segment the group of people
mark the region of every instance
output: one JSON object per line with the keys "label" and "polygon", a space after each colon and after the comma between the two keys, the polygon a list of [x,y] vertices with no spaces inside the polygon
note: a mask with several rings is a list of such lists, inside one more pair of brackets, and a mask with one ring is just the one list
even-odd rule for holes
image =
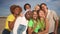
{"label": "group of people", "polygon": [[24,5],[24,9],[25,11],[23,15],[22,11],[22,7],[18,5],[12,5],[10,8],[11,14],[7,17],[6,22],[5,28],[4,29],[2,33],[3,34],[57,34],[58,25],[58,21],[59,19],[56,13],[54,12],[56,11],[51,10],[50,11],[45,3],[41,3],[40,6],[38,3],[34,8],[34,10],[31,10],[31,5],[27,3]]}

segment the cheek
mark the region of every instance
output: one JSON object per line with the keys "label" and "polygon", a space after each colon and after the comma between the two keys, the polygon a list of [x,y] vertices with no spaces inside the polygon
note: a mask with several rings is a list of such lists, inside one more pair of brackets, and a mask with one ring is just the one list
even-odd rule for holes
{"label": "cheek", "polygon": [[39,16],[41,16],[41,13],[39,13]]}

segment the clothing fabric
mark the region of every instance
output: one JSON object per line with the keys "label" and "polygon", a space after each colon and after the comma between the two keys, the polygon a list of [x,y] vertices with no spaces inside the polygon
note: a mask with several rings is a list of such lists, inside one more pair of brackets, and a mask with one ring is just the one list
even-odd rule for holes
{"label": "clothing fabric", "polygon": [[34,22],[32,18],[28,23],[28,27],[30,27],[35,30],[33,31],[36,33],[38,33],[39,30],[43,28],[44,28],[45,24],[44,25],[44,21],[36,20],[38,21],[35,28],[34,27]]}
{"label": "clothing fabric", "polygon": [[50,26],[49,27],[49,33],[54,32],[55,24],[55,20],[58,20],[59,19],[56,13],[54,13],[56,12],[52,10],[48,10],[47,18],[49,22]]}
{"label": "clothing fabric", "polygon": [[10,31],[6,29],[4,29],[2,33],[3,34],[10,34]]}
{"label": "clothing fabric", "polygon": [[[26,30],[27,30],[27,24],[29,24],[27,23],[28,22],[23,15],[21,18],[20,16],[16,19],[16,22],[15,21],[14,28],[13,28],[13,34],[19,34],[17,33],[17,30],[19,30],[20,26],[19,25],[23,25],[26,26],[26,28],[23,27],[22,30],[23,30],[23,28],[24,28],[23,34],[26,34]],[[22,27],[22,26],[21,26]],[[20,31],[19,31],[20,32]]]}
{"label": "clothing fabric", "polygon": [[26,28],[26,26],[20,24],[17,31],[17,34],[22,34]]}
{"label": "clothing fabric", "polygon": [[11,14],[7,17],[5,25],[5,29],[6,29],[10,30],[8,25],[9,21],[14,21],[15,17],[14,18],[13,14]]}

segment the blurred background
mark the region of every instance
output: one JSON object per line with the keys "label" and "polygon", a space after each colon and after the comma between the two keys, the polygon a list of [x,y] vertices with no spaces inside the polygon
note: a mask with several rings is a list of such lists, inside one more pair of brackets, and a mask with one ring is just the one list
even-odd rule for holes
{"label": "blurred background", "polygon": [[37,4],[46,3],[49,9],[56,11],[57,14],[59,18],[59,23],[58,34],[60,34],[59,32],[60,30],[60,0],[0,0],[0,34],[2,34],[3,29],[4,29],[6,17],[10,14],[10,6],[14,4],[17,5],[21,6],[23,10],[23,14],[25,12],[24,9],[24,5],[25,3],[29,3],[31,6],[32,8],[31,9],[32,11]]}

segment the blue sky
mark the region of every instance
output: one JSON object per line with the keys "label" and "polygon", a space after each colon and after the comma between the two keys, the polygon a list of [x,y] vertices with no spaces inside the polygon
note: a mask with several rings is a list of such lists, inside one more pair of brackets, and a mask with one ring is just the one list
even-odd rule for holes
{"label": "blue sky", "polygon": [[10,13],[10,6],[14,4],[17,5],[21,6],[22,8],[24,13],[24,9],[23,8],[24,8],[24,4],[27,3],[29,3],[30,4],[32,8],[30,9],[33,9],[35,5],[43,3],[46,3],[49,9],[56,11],[56,12],[60,17],[60,0],[0,0],[0,16],[8,16]]}

